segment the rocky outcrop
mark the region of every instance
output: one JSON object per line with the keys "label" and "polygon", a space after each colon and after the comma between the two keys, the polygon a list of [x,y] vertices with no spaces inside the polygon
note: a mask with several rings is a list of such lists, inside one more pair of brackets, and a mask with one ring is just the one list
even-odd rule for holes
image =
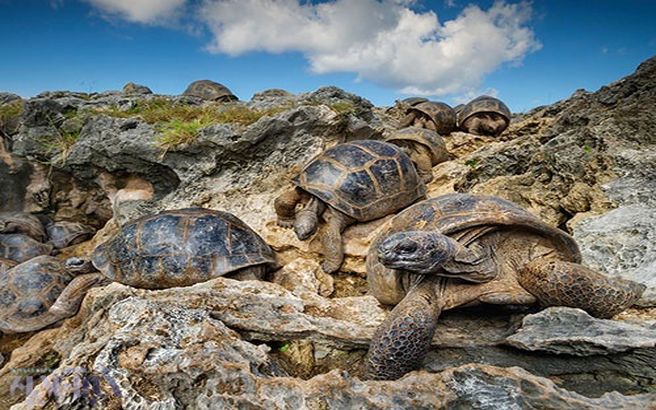
{"label": "rocky outcrop", "polygon": [[[190,96],[163,96],[128,92],[86,93],[48,92],[27,100],[0,93],[0,177],[9,189],[0,191],[0,209],[23,209],[102,228],[92,241],[64,250],[62,256],[84,255],[118,229],[118,224],[146,212],[199,205],[232,212],[258,231],[277,252],[282,269],[272,273],[271,283],[219,279],[185,288],[149,292],[116,284],[90,291],[79,314],[57,327],[29,335],[3,336],[0,351],[6,361],[0,369],[0,409],[19,402],[15,408],[67,408],[84,406],[162,408],[186,407],[371,408],[648,408],[656,399],[653,310],[639,308],[609,321],[593,319],[574,308],[530,309],[479,307],[444,313],[423,368],[396,382],[360,381],[362,360],[374,330],[389,312],[367,293],[364,258],[371,240],[390,218],[352,226],[344,234],[347,257],[341,272],[328,276],[320,270],[316,239],[300,243],[291,231],[276,227],[272,204],[302,165],[322,150],[340,142],[362,138],[383,138],[404,114],[396,106],[385,110],[333,86],[298,95],[275,89],[258,93],[248,102],[217,103]],[[428,196],[460,191],[498,195],[522,205],[553,225],[571,231],[581,245],[586,263],[605,273],[623,276],[647,284],[642,306],[656,305],[654,195],[654,161],[656,58],[645,62],[635,74],[594,93],[578,92],[570,99],[515,117],[509,129],[498,139],[456,132],[445,138],[453,160],[436,165]],[[36,388],[25,396],[28,376]]]}
{"label": "rocky outcrop", "polygon": [[582,310],[562,307],[553,307],[536,314],[526,316],[519,331],[507,338],[508,344],[524,350],[581,356],[590,356],[602,354],[612,354],[636,349],[656,347],[656,321],[635,323],[593,318]]}

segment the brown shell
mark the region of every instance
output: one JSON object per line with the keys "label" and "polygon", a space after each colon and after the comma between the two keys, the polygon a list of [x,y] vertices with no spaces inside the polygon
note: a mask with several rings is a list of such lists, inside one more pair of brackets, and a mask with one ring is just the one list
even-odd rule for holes
{"label": "brown shell", "polygon": [[409,157],[397,146],[385,142],[370,140],[361,140],[337,145],[324,151],[321,155],[309,163],[293,181],[298,186],[338,210],[361,222],[380,218],[405,207],[424,195],[426,188]]}
{"label": "brown shell", "polygon": [[199,80],[191,83],[184,92],[183,95],[198,97],[205,100],[225,102],[235,101],[239,100],[227,87],[222,84],[209,80]]}
{"label": "brown shell", "polygon": [[48,224],[46,228],[50,242],[58,249],[62,249],[66,247],[78,244],[91,238],[96,231],[93,227],[77,222],[61,221]]}
{"label": "brown shell", "polygon": [[404,140],[417,142],[427,147],[430,151],[432,165],[434,166],[449,159],[449,155],[443,138],[436,132],[429,129],[417,127],[407,127],[393,132],[386,140],[388,142],[394,143],[394,141]]}
{"label": "brown shell", "polygon": [[44,242],[48,239],[43,225],[38,217],[29,213],[19,212],[0,212],[0,230],[0,234],[7,234],[18,233],[27,235],[40,242]]}
{"label": "brown shell", "polygon": [[29,236],[22,234],[0,234],[0,257],[13,260],[19,263],[21,263],[37,256],[44,255],[49,255],[53,249],[52,245],[39,242]]}
{"label": "brown shell", "polygon": [[39,256],[16,266],[4,273],[0,273],[0,330],[4,319],[11,318],[15,320],[35,318],[48,311],[68,284],[74,279],[76,275],[68,271],[59,259],[49,256]]}
{"label": "brown shell", "polygon": [[578,246],[573,238],[563,231],[548,225],[524,209],[509,201],[497,197],[487,196],[478,196],[462,193],[454,193],[422,201],[408,208],[393,218],[390,223],[372,242],[367,257],[367,270],[370,287],[379,289],[388,288],[398,290],[398,295],[383,303],[395,303],[403,297],[402,291],[406,277],[403,272],[385,268],[378,260],[377,252],[378,244],[391,234],[404,231],[437,231],[453,238],[467,246],[489,232],[505,227],[510,227],[526,229],[549,238],[552,244],[558,249],[561,260],[578,263],[582,260]]}
{"label": "brown shell", "polygon": [[448,134],[456,130],[457,124],[456,112],[447,104],[440,102],[426,101],[428,102],[422,102],[411,107],[408,111],[409,112],[415,111],[423,114],[427,116],[432,120],[436,127],[436,130],[439,134],[444,135]]}
{"label": "brown shell", "polygon": [[511,121],[511,113],[508,107],[500,100],[490,96],[483,95],[474,99],[464,106],[458,113],[458,124],[463,124],[467,119],[476,114],[481,113],[494,113],[499,114],[505,118],[508,123]]}
{"label": "brown shell", "polygon": [[9,259],[4,258],[0,258],[0,274],[1,274],[7,271],[17,265],[17,262],[14,261]]}
{"label": "brown shell", "polygon": [[237,270],[251,266],[264,265],[272,266],[276,264],[274,253],[259,235],[234,215],[224,212],[199,208],[166,211],[138,219],[123,226],[120,232],[111,239],[95,249],[92,256],[93,265],[110,279],[127,285],[144,288],[156,289],[190,285],[228,274]]}

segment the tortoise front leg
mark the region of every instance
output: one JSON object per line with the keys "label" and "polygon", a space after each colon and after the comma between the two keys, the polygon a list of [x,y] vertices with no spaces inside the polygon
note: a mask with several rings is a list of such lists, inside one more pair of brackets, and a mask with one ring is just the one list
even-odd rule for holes
{"label": "tortoise front leg", "polygon": [[295,218],[295,213],[296,205],[302,200],[303,196],[298,188],[294,188],[294,189],[283,192],[280,196],[275,199],[274,204],[275,211],[277,215],[277,223],[279,226],[289,228],[293,226]]}
{"label": "tortoise front leg", "polygon": [[413,285],[404,298],[392,311],[375,332],[366,359],[366,378],[376,380],[394,380],[419,367],[428,352],[443,306],[442,295],[447,279],[441,278],[437,279],[425,277],[419,277],[417,282]]}
{"label": "tortoise front leg", "polygon": [[625,279],[609,277],[586,267],[580,264],[551,259],[536,259],[529,263],[519,274],[519,281],[522,286],[537,298],[542,306],[565,306],[583,309],[593,316],[603,318],[609,318],[631,306],[639,299],[646,288],[645,285]]}
{"label": "tortoise front leg", "polygon": [[42,329],[59,321],[75,315],[79,309],[80,305],[89,289],[98,286],[102,286],[112,282],[100,273],[92,273],[78,276],[70,282],[47,312],[34,318],[20,318],[0,320],[0,331],[7,333],[22,333],[36,331]]}
{"label": "tortoise front leg", "polygon": [[344,254],[341,234],[347,226],[355,222],[355,220],[340,212],[332,208],[323,214],[326,221],[326,227],[324,232],[322,232],[321,238],[324,260],[321,265],[325,273],[332,273],[338,271],[343,262]]}
{"label": "tortoise front leg", "polygon": [[423,181],[423,182],[427,184],[432,181],[433,177],[432,168],[432,163],[431,158],[429,153],[421,151],[418,149],[414,149],[412,153],[412,160],[415,165],[418,174]]}
{"label": "tortoise front leg", "polygon": [[411,126],[414,122],[416,117],[416,113],[414,111],[410,111],[400,122],[399,125],[399,129],[405,128]]}

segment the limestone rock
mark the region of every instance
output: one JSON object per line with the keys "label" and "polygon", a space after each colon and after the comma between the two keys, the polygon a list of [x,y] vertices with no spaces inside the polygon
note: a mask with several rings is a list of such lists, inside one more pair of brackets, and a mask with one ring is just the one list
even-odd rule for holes
{"label": "limestone rock", "polygon": [[612,354],[634,349],[656,347],[656,320],[636,323],[592,318],[584,310],[562,307],[553,307],[532,315],[526,316],[522,322],[522,326],[517,332],[506,339],[509,345],[525,350],[581,356],[589,356],[603,354]]}

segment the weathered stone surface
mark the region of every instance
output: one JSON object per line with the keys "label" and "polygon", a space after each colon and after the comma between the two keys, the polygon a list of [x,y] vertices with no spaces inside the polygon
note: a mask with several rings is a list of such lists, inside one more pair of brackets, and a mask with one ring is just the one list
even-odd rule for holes
{"label": "weathered stone surface", "polygon": [[509,345],[525,350],[581,356],[587,356],[618,353],[634,349],[647,348],[652,348],[656,346],[656,320],[636,323],[622,321],[598,319],[590,316],[583,310],[563,307],[553,307],[532,315],[528,315],[523,319],[521,328],[517,332],[506,339]]}
{"label": "weathered stone surface", "polygon": [[647,289],[638,303],[644,306],[656,306],[656,208],[654,204],[647,203],[622,206],[603,215],[585,220],[576,225],[574,232],[576,238],[581,243],[584,260],[589,266],[602,271],[647,285]]}
{"label": "weathered stone surface", "polygon": [[[348,322],[365,309],[344,309],[338,301],[330,302],[332,309],[308,310],[305,321],[290,317],[295,310],[299,316],[304,302],[273,284],[219,280],[182,289],[152,292],[135,290],[116,284],[92,292],[86,300],[78,317],[66,321],[63,327],[49,331],[48,343],[37,337],[12,356],[11,362],[0,371],[0,382],[4,394],[16,375],[8,370],[17,364],[30,365],[25,356],[28,348],[41,347],[41,352],[58,358],[50,375],[17,408],[66,408],[91,405],[95,399],[101,407],[159,406],[166,408],[182,405],[196,408],[238,406],[246,403],[277,408],[295,408],[318,405],[336,408],[359,406],[382,408],[473,406],[484,408],[511,406],[537,406],[543,408],[602,408],[613,405],[620,409],[642,406],[655,398],[654,394],[626,396],[613,392],[598,398],[589,398],[557,387],[550,381],[535,376],[517,367],[505,369],[482,365],[468,365],[435,373],[415,372],[396,382],[363,382],[343,371],[336,370],[304,380],[287,376],[270,356],[270,347],[242,340],[246,330],[259,329],[258,336],[266,335],[274,328],[284,338],[302,329],[305,338],[311,339],[312,325],[323,321]],[[75,394],[76,380],[96,381],[100,389],[95,395]],[[343,329],[333,329],[333,336],[343,339],[350,337]],[[266,314],[265,308],[273,312],[262,320],[254,321],[253,314]],[[48,386],[60,385],[55,394],[48,394]],[[3,394],[3,401],[10,402],[12,395]]]}

